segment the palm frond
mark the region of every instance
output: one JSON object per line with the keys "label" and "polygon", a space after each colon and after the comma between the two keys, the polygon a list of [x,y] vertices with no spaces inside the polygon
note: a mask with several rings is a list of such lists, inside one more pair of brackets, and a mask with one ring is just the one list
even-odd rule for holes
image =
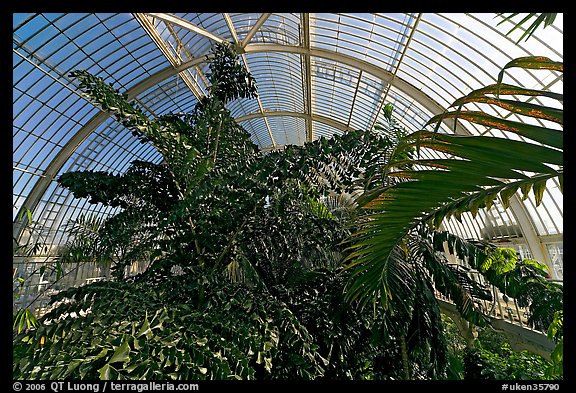
{"label": "palm frond", "polygon": [[[425,220],[437,228],[444,218],[453,214],[457,216],[466,210],[475,214],[480,208],[490,206],[496,196],[500,196],[505,207],[519,189],[525,198],[532,189],[537,204],[540,203],[547,179],[562,178],[563,152],[563,134],[561,130],[515,121],[481,112],[462,110],[461,106],[470,102],[501,106],[501,101],[487,100],[486,95],[523,94],[527,91],[506,84],[499,92],[499,84],[473,92],[464,98],[456,101],[457,110],[432,117],[427,124],[438,124],[435,131],[420,130],[402,139],[388,165],[388,175],[399,178],[405,181],[378,189],[362,201],[365,209],[369,209],[370,213],[354,236],[347,262],[354,281],[349,287],[348,298],[353,299],[366,299],[387,298],[391,295],[386,276],[390,267],[389,258],[392,251],[408,232]],[[440,122],[447,117],[458,119],[515,134],[515,139],[483,136],[451,135],[437,132]],[[562,110],[557,108],[535,108],[534,115],[522,101],[509,100],[504,103],[514,112],[532,118],[550,117],[558,124],[562,124]],[[516,62],[510,62],[506,67],[550,69],[561,72],[563,68],[546,58],[523,58]],[[420,153],[423,148],[445,158],[407,158],[401,154],[409,149]],[[528,97],[545,95],[532,90]],[[518,135],[531,141],[518,140]]]}
{"label": "palm frond", "polygon": [[[406,255],[400,246],[396,246],[391,250],[390,255],[386,262],[378,272],[378,276],[374,277],[371,271],[363,269],[357,269],[351,273],[353,280],[348,281],[350,286],[345,290],[352,300],[358,300],[362,308],[371,303],[380,303],[384,310],[389,310],[392,301],[398,306],[402,305],[406,306],[410,303],[404,301],[398,302],[398,299],[406,300],[410,293],[410,289],[414,287],[410,285],[411,279],[410,269],[406,264]],[[376,291],[369,296],[355,296],[363,293],[363,289],[368,286],[371,286],[375,279],[378,283],[378,287],[386,289],[383,291]]]}
{"label": "palm frond", "polygon": [[428,233],[423,226],[420,235],[425,234],[425,237],[419,236],[414,243],[415,253],[421,259],[423,264],[430,273],[434,288],[444,296],[448,298],[454,302],[458,311],[464,319],[478,326],[485,326],[487,323],[487,318],[485,317],[479,304],[479,300],[493,300],[489,289],[473,279],[469,276],[469,269],[461,265],[452,265],[448,264],[444,257],[437,253],[438,247],[434,244],[435,240],[434,232]]}
{"label": "palm frond", "polygon": [[[515,43],[519,43],[522,39],[528,40],[533,34],[543,23],[545,28],[546,27],[552,24],[556,17],[557,13],[544,13],[538,14],[534,13],[530,13],[518,22],[514,22],[512,19],[519,14],[517,13],[512,13],[508,16],[504,17],[505,18],[496,25],[499,25],[507,21],[511,21],[514,25],[505,35],[510,35],[514,31],[524,25],[535,16],[536,18],[528,28],[524,32],[521,36]],[[501,13],[497,15],[503,16]]]}

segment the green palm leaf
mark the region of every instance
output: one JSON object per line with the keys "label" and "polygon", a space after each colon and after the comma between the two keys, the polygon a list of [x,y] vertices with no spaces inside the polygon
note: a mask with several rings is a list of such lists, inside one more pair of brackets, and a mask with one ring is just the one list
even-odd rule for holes
{"label": "green palm leaf", "polygon": [[544,69],[556,71],[563,72],[563,63],[553,61],[546,57],[540,56],[528,56],[514,59],[505,65],[498,75],[498,84],[502,83],[503,76],[506,69],[515,67],[527,69],[533,69],[544,70]]}
{"label": "green palm leaf", "polygon": [[[498,106],[502,108],[521,115],[530,116],[547,120],[562,124],[563,122],[563,111],[558,109],[534,104],[526,102],[521,102],[499,98],[485,97],[487,96],[471,97],[467,96],[455,102],[454,105],[462,105],[473,102],[489,104]],[[503,95],[501,91],[499,95]]]}
{"label": "green palm leaf", "polygon": [[[558,130],[523,123],[504,119],[478,111],[455,111],[445,113],[437,117],[433,118],[433,120],[448,118],[456,118],[469,121],[481,125],[505,131],[513,132],[519,135],[544,144],[561,149],[563,141],[563,132]],[[517,112],[522,110],[524,108],[519,108]]]}
{"label": "green palm leaf", "polygon": [[[534,13],[530,13],[519,22],[515,23],[515,25],[508,31],[507,35],[511,34],[515,30],[523,25],[535,16],[537,17],[532,23],[525,31],[522,35],[516,42],[519,43],[522,39],[526,38],[526,41],[533,34],[535,30],[539,28],[542,23],[544,24],[544,27],[551,25],[554,21],[556,17],[557,13],[546,13],[538,14]],[[499,25],[515,17],[519,13],[512,13],[497,24]]]}
{"label": "green palm leaf", "polygon": [[[533,97],[546,96],[551,99],[550,94],[500,83],[505,69],[514,67],[563,71],[563,65],[542,57],[520,58],[507,64],[499,77],[499,83],[473,92],[452,104],[459,109],[433,117],[426,125],[437,123],[435,132],[419,130],[400,141],[387,167],[388,175],[403,180],[397,184],[367,193],[358,203],[370,212],[354,236],[347,261],[353,281],[348,288],[348,298],[360,300],[362,304],[379,299],[385,303],[394,295],[390,290],[390,255],[395,246],[419,223],[427,221],[438,227],[444,218],[470,210],[474,216],[480,208],[489,207],[498,195],[506,208],[511,197],[520,190],[524,198],[532,188],[536,204],[540,203],[547,180],[558,177],[561,182],[563,159],[563,131],[512,120],[478,111],[462,110],[462,106],[471,102],[497,106],[525,117],[550,120],[562,125],[562,110],[517,100],[502,100],[486,96],[503,94]],[[527,138],[531,142],[513,139],[481,136],[448,135],[438,132],[439,124],[446,117],[463,120]],[[406,158],[406,152],[415,148],[418,153],[425,149],[447,158]],[[562,101],[562,95],[554,95],[557,100]]]}

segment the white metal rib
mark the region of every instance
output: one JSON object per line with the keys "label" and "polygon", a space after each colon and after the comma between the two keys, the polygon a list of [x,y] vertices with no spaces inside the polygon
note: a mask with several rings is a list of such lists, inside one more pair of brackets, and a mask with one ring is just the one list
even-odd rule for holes
{"label": "white metal rib", "polygon": [[[237,33],[231,19],[228,14],[224,14],[224,18],[233,37],[237,46],[241,46],[240,45]],[[273,136],[271,128],[266,117],[263,117],[264,122],[272,144],[275,148],[277,144]],[[244,53],[239,54],[242,58],[245,67],[248,72],[250,72],[250,69]],[[259,96],[257,96],[256,100],[261,113],[264,113],[264,108],[262,104]]]}
{"label": "white metal rib", "polygon": [[[156,29],[153,22],[149,18],[148,14],[136,13],[134,15],[146,32],[161,51],[169,62],[175,68],[182,64],[181,59],[175,56],[160,35]],[[205,96],[201,89],[193,79],[188,74],[186,69],[178,72],[181,78],[199,101],[205,97]]]}

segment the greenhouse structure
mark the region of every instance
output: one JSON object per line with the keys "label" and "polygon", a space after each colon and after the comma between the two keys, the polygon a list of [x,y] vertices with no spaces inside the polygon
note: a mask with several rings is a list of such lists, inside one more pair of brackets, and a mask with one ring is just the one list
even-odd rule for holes
{"label": "greenhouse structure", "polygon": [[547,380],[554,390],[563,378],[563,13],[417,13],[13,13],[13,380],[148,380],[171,381],[230,380]]}

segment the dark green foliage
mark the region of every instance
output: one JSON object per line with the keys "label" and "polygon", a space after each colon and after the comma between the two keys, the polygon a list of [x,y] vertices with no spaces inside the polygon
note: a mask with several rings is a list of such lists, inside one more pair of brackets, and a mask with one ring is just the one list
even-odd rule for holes
{"label": "dark green foliage", "polygon": [[74,196],[78,198],[90,197],[89,200],[90,203],[104,203],[113,206],[118,206],[122,204],[117,198],[117,193],[122,187],[119,177],[103,171],[88,171],[86,172],[71,172],[65,173],[58,178],[59,184],[65,187],[74,187]]}
{"label": "dark green foliage", "polygon": [[148,204],[162,211],[170,209],[178,200],[176,187],[166,166],[161,164],[154,164],[147,162],[136,160],[131,163],[129,169],[122,175],[114,175],[107,172],[99,171],[69,172],[62,174],[58,179],[58,183],[64,187],[73,189],[75,198],[89,197],[89,203],[102,203],[106,205],[125,208],[144,204]]}
{"label": "dark green foliage", "polygon": [[552,364],[541,356],[525,351],[516,351],[511,348],[502,334],[487,327],[477,329],[477,335],[471,346],[467,347],[466,342],[459,333],[453,321],[449,317],[444,317],[443,321],[449,346],[450,365],[448,369],[448,379],[489,380],[529,380],[562,379],[562,373],[551,375]]}
{"label": "dark green foliage", "polygon": [[[79,237],[89,241],[88,248],[112,257],[115,281],[94,284],[61,292],[52,300],[56,306],[43,320],[43,326],[15,339],[14,378],[64,378],[231,379],[398,378],[406,369],[398,362],[400,337],[407,343],[411,363],[417,370],[413,378],[441,377],[443,363],[437,328],[438,309],[427,310],[426,304],[434,300],[430,290],[411,296],[398,314],[365,310],[343,300],[347,272],[342,271],[343,254],[356,216],[356,198],[372,188],[393,182],[381,170],[403,130],[391,119],[373,131],[356,131],[262,155],[223,105],[227,99],[250,96],[256,91],[249,85],[244,91],[239,85],[245,74],[227,75],[230,70],[240,71],[238,62],[225,45],[217,48],[211,76],[214,80],[211,96],[198,103],[192,114],[168,114],[153,120],[111,87],[83,72],[74,73],[86,93],[143,141],[152,143],[165,158],[161,165],[137,161],[121,176],[97,172],[66,173],[57,180],[80,198],[122,208],[119,213],[105,220],[96,230],[97,236]],[[148,261],[148,269],[133,279],[124,278],[125,268],[135,261]],[[414,282],[406,260],[401,256],[398,262],[410,283]],[[217,75],[228,80],[217,84]]]}
{"label": "dark green foliage", "polygon": [[553,322],[548,326],[547,335],[548,339],[556,341],[556,345],[551,354],[551,363],[545,371],[545,377],[552,379],[563,379],[563,310],[555,312]]}
{"label": "dark green foliage", "polygon": [[[53,379],[132,379],[136,378],[157,379],[254,379],[259,371],[262,378],[270,378],[287,373],[294,377],[309,379],[318,376],[321,369],[321,360],[317,355],[311,337],[286,306],[272,298],[231,283],[208,281],[202,277],[181,276],[152,287],[148,282],[137,280],[132,283],[107,282],[71,289],[58,295],[55,300],[69,298],[72,302],[62,305],[44,317],[46,324],[32,333],[20,336],[18,345],[19,361],[14,364],[14,378]],[[289,347],[292,355],[284,364],[277,354],[281,351],[286,352]],[[62,319],[66,312],[73,315]],[[174,284],[180,289],[175,293]]]}
{"label": "dark green foliage", "polygon": [[237,54],[231,44],[227,42],[216,44],[213,50],[214,58],[211,59],[209,66],[209,71],[206,75],[211,84],[210,89],[210,95],[223,102],[241,98],[248,98],[257,96],[256,82],[252,75],[248,73],[239,59]]}
{"label": "dark green foliage", "polygon": [[[483,318],[474,301],[490,296],[485,288],[471,281],[465,271],[448,266],[437,253],[437,234],[423,230],[409,231],[389,249],[380,277],[386,285],[359,302],[350,301],[350,282],[354,293],[366,272],[352,269],[367,249],[354,244],[350,234],[389,225],[382,221],[371,221],[371,204],[382,190],[408,183],[404,178],[390,176],[388,164],[393,157],[401,170],[412,171],[412,147],[397,148],[405,133],[386,106],[387,122],[370,131],[353,131],[262,155],[245,130],[235,122],[225,105],[228,100],[253,97],[256,93],[254,81],[242,66],[230,44],[216,45],[210,69],[210,96],[200,101],[191,114],[169,114],[150,120],[136,104],[99,79],[81,70],[73,73],[88,96],[143,141],[153,144],[165,159],[160,165],[135,160],[124,174],[114,175],[102,172],[78,172],[63,174],[57,182],[90,201],[123,208],[102,223],[88,246],[113,260],[114,281],[70,289],[53,297],[54,309],[42,318],[42,326],[19,334],[14,343],[13,375],[15,379],[320,379],[443,379],[449,361],[435,289],[454,300],[460,312],[469,320],[482,325]],[[476,258],[476,268],[488,259],[482,251],[460,240],[450,243]],[[126,268],[135,262],[148,262],[148,268],[136,277],[125,278]],[[419,202],[409,197],[405,203],[422,210]],[[526,291],[526,301],[535,304],[534,292]],[[380,300],[365,308],[372,295]],[[344,260],[353,261],[344,269]]]}
{"label": "dark green foliage", "polygon": [[464,365],[463,356],[465,352],[467,343],[458,330],[458,328],[451,318],[443,314],[442,317],[442,323],[445,337],[447,344],[447,358],[446,379],[451,380],[462,380],[464,377]]}
{"label": "dark green foliage", "polygon": [[469,269],[462,265],[455,266],[447,264],[443,255],[437,252],[443,252],[443,242],[448,240],[449,248],[453,252],[454,243],[463,248],[458,256],[465,260],[465,255],[470,261],[482,254],[480,249],[446,232],[429,231],[424,225],[418,228],[418,240],[416,245],[426,267],[434,280],[434,286],[436,290],[454,302],[457,309],[465,319],[479,326],[486,326],[487,318],[483,313],[478,301],[483,300],[493,300],[490,289],[474,280],[469,275]]}
{"label": "dark green foliage", "polygon": [[[541,203],[547,180],[555,178],[562,184],[563,172],[563,132],[559,128],[563,123],[562,109],[563,95],[543,91],[536,91],[501,83],[505,72],[513,68],[563,71],[563,64],[544,57],[526,57],[513,60],[504,66],[498,77],[498,83],[473,91],[452,104],[453,109],[432,117],[424,126],[434,125],[434,131],[419,130],[401,139],[384,169],[388,175],[404,180],[392,185],[373,190],[361,204],[372,213],[361,225],[356,235],[349,263],[353,279],[349,286],[349,299],[357,299],[366,305],[376,301],[387,302],[390,283],[386,273],[392,251],[410,231],[425,222],[437,229],[445,218],[453,216],[458,219],[462,213],[468,211],[475,217],[480,208],[490,208],[495,198],[499,196],[505,209],[509,206],[510,198],[520,190],[524,199],[533,193],[536,206]],[[440,124],[447,119],[464,121],[513,134],[508,137],[496,137],[481,135],[462,135],[439,132]],[[463,108],[468,103],[496,105],[495,111],[503,108],[519,116],[497,116]],[[552,98],[557,106],[528,107],[526,101],[535,97]],[[554,127],[533,126],[533,120],[542,118],[549,120]],[[424,149],[439,153],[440,158],[421,157],[419,152]],[[502,96],[511,96],[507,103],[501,102]],[[407,158],[402,153],[414,153]],[[518,140],[519,135],[529,141]]]}
{"label": "dark green foliage", "polygon": [[470,348],[465,351],[463,356],[464,370],[464,379],[516,380],[535,380],[546,379],[544,373],[549,363],[542,357],[526,351],[517,352],[513,350],[500,334],[484,329],[481,330],[473,348]]}

